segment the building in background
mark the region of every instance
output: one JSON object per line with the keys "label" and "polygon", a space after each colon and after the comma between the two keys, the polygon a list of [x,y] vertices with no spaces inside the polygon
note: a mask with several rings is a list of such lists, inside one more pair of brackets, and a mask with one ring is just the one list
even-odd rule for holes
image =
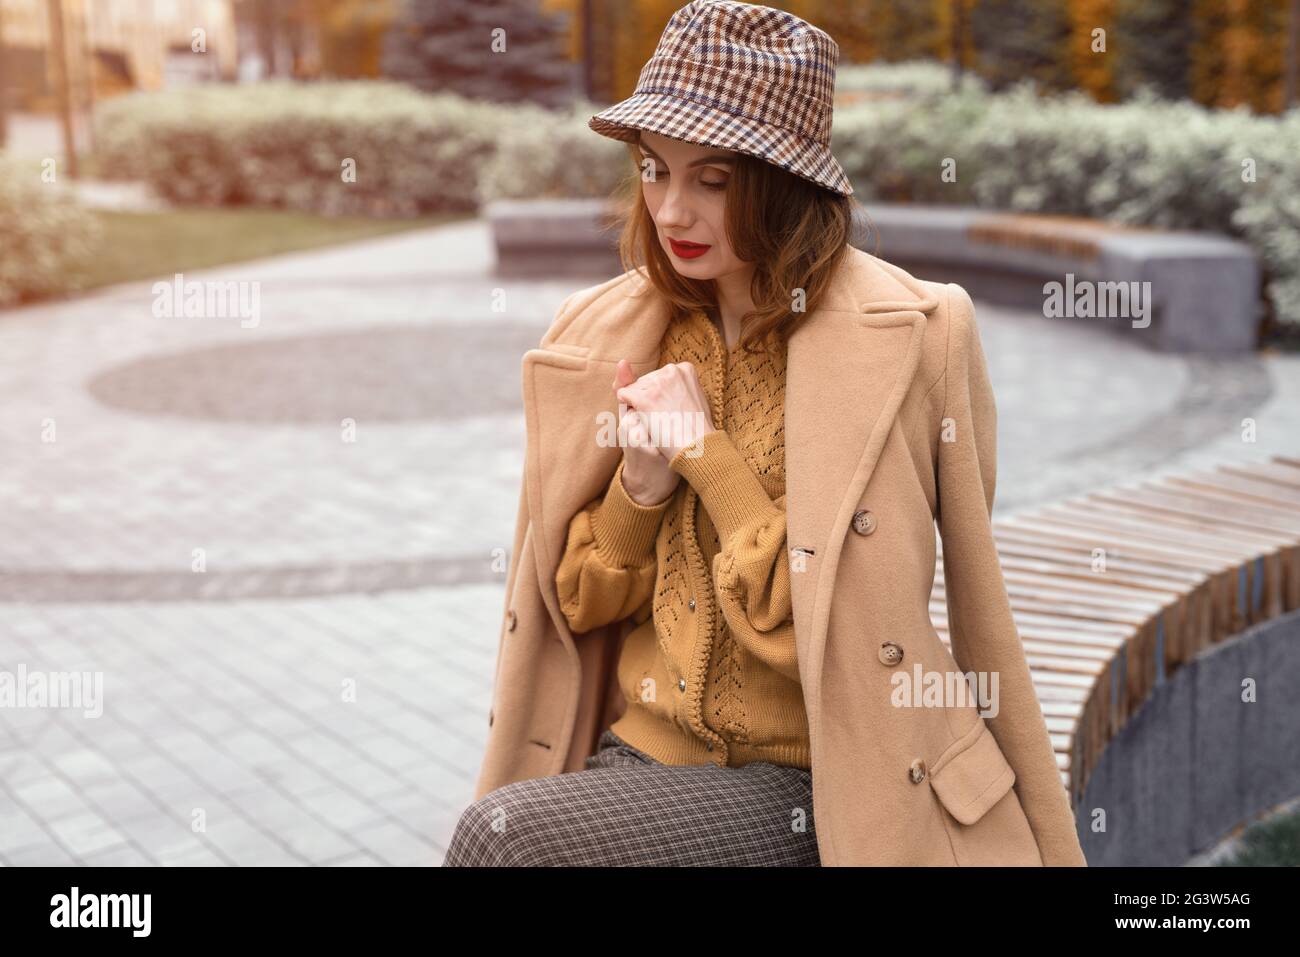
{"label": "building in background", "polygon": [[[70,93],[74,104],[81,108],[102,97],[135,89],[150,90],[235,78],[239,59],[232,0],[61,0]],[[14,110],[44,112],[56,109],[57,67],[51,52],[50,0],[0,0],[1,50],[7,105]]]}

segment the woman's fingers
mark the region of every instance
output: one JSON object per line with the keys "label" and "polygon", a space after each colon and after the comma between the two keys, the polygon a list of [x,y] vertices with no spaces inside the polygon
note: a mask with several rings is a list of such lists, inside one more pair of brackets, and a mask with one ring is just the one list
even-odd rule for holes
{"label": "woman's fingers", "polygon": [[625,447],[643,447],[646,431],[640,413],[633,409],[620,417],[618,430],[621,444]]}
{"label": "woman's fingers", "polygon": [[613,386],[614,390],[630,385],[636,381],[636,377],[631,368],[631,364],[625,359],[620,359],[616,367],[616,371]]}
{"label": "woman's fingers", "polygon": [[632,423],[629,429],[629,435],[632,446],[638,448],[645,448],[647,441],[647,434],[640,414],[634,411],[630,414],[632,419]]}

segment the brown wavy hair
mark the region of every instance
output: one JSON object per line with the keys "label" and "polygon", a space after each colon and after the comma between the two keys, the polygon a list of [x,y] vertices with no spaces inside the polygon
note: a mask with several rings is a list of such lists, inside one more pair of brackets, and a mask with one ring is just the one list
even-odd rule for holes
{"label": "brown wavy hair", "polygon": [[[762,160],[737,152],[726,189],[725,229],[736,257],[755,264],[750,291],[755,308],[741,317],[741,342],[746,352],[758,353],[772,333],[785,338],[819,306],[833,272],[846,252],[852,233],[854,209],[862,208],[852,196],[844,196]],[[617,249],[625,271],[638,269],[670,305],[670,318],[678,318],[693,310],[716,308],[713,280],[696,280],[680,275],[672,265],[659,240],[656,225],[643,198],[639,143],[627,143],[633,168],[617,192],[619,211],[614,226],[622,225]],[[803,310],[792,310],[794,290],[804,290]]]}

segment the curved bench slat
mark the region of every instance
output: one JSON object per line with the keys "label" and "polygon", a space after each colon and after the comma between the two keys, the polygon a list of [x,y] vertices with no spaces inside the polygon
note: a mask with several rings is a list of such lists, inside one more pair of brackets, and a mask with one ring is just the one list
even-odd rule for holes
{"label": "curved bench slat", "polygon": [[[1300,607],[1300,457],[1274,457],[1268,461],[1218,464],[1212,468],[1110,488],[994,521],[993,525],[1009,599],[1064,784],[1075,801],[1107,743],[1139,709],[1157,683],[1205,649],[1250,625]],[[936,633],[950,649],[941,540],[937,540],[935,580],[929,610]],[[1105,565],[1093,563],[1099,548]]]}

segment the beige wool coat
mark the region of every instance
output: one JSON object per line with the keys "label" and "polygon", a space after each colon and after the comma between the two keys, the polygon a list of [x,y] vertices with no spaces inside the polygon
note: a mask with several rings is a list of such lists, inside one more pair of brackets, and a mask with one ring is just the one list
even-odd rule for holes
{"label": "beige wool coat", "polygon": [[[995,484],[996,410],[970,297],[960,285],[918,280],[899,267],[850,246],[823,301],[788,339],[785,418],[787,546],[803,553],[790,574],[797,657],[809,722],[816,833],[822,865],[1085,865],[1073,817],[1010,608],[990,523]],[[658,368],[660,340],[670,317],[665,303],[635,270],[568,296],[542,341],[521,360],[526,437],[525,465],[508,573],[486,747],[474,799],[513,781],[582,770],[600,735],[625,708],[615,669],[622,640],[634,625],[630,618],[574,636],[558,604],[554,580],[571,516],[605,490],[621,459],[621,449],[597,441],[600,413],[618,414],[611,384],[619,358],[627,358],[638,376]],[[928,707],[896,705],[892,674],[922,672],[998,674],[997,713],[982,714],[973,700]],[[928,613],[936,557],[936,523],[941,539],[952,651],[940,640]]]}

